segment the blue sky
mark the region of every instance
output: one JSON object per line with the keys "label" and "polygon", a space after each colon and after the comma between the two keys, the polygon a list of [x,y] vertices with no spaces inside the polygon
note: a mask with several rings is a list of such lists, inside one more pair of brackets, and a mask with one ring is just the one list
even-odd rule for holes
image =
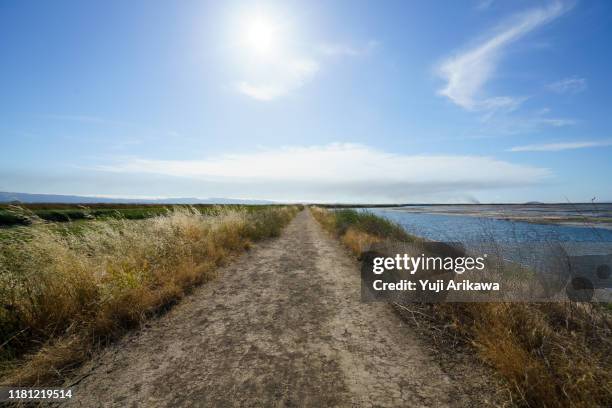
{"label": "blue sky", "polygon": [[1,0],[0,5],[0,138],[0,191],[132,197],[224,197],[286,200],[385,202],[495,202],[612,200],[612,131],[610,121],[612,102],[612,46],[612,3],[605,1],[473,1],[457,2],[287,1],[279,2],[57,1]]}

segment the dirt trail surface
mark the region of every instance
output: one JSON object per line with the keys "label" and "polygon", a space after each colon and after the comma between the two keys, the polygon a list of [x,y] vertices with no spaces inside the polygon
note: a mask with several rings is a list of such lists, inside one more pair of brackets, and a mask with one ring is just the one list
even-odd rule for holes
{"label": "dirt trail surface", "polygon": [[470,395],[459,388],[461,381],[452,381],[433,357],[423,338],[419,339],[385,303],[360,303],[359,266],[335,240],[324,232],[308,212],[303,210],[290,224],[279,238],[262,243],[221,270],[219,278],[201,287],[166,314],[108,348],[84,367],[73,380],[73,400],[61,406],[144,406],[148,407],[209,406],[217,407],[242,406],[272,407],[279,406],[341,407],[364,406],[472,406],[488,405],[481,395]]}

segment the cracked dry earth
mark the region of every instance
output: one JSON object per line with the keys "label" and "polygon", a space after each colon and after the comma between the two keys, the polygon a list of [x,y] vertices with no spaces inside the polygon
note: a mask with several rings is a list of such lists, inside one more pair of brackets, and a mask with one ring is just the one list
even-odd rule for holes
{"label": "cracked dry earth", "polygon": [[[390,406],[415,407],[474,406],[489,405],[485,392],[465,392],[461,381],[452,380],[436,360],[425,339],[417,337],[386,303],[361,303],[359,266],[339,243],[323,231],[306,209],[299,213],[279,237],[260,244],[222,269],[218,278],[197,289],[169,312],[106,349],[81,369],[73,382],[73,399],[63,406],[229,407],[238,406],[265,407],[288,406],[329,407],[379,407]],[[471,376],[477,375],[468,367],[461,368]]]}

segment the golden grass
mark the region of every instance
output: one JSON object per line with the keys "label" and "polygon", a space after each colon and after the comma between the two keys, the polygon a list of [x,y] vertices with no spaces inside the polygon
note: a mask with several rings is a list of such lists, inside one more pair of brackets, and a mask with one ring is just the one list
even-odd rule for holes
{"label": "golden grass", "polygon": [[610,316],[601,310],[596,304],[560,303],[483,303],[445,304],[428,305],[428,314],[436,317],[435,324],[451,327],[473,345],[482,359],[497,370],[507,382],[519,405],[545,407],[586,407],[609,406],[612,401],[612,380],[610,356],[612,349],[610,345]]}
{"label": "golden grass", "polygon": [[309,210],[313,216],[319,223],[324,229],[331,233],[336,233],[336,220],[334,216],[333,212],[320,207],[310,206]]}
{"label": "golden grass", "polygon": [[368,250],[375,244],[381,242],[381,238],[365,232],[349,227],[341,238],[342,243],[352,251],[357,256],[364,252]]}
{"label": "golden grass", "polygon": [[217,267],[239,252],[249,248],[251,241],[277,235],[297,211],[297,207],[281,207],[256,210],[218,208],[214,215],[202,215],[197,209],[182,207],[160,216],[140,221],[115,220],[93,221],[76,232],[45,223],[17,231],[13,239],[0,241],[0,350],[2,383],[13,385],[51,384],[59,382],[65,373],[84,360],[99,346],[113,340],[130,328],[137,326],[146,318],[177,301],[195,286],[213,278]]}
{"label": "golden grass", "polygon": [[[494,368],[507,383],[516,405],[534,407],[603,407],[612,406],[612,348],[611,334],[612,320],[608,311],[598,304],[559,303],[449,303],[401,305],[401,311],[412,311],[411,318],[419,319],[431,328],[432,337],[441,345],[455,347],[457,335],[466,344],[472,347],[483,361]],[[346,246],[357,255],[373,243],[371,235],[359,230],[359,223],[342,229],[337,227],[334,212],[319,208],[310,208],[311,212],[325,229],[337,235]]]}

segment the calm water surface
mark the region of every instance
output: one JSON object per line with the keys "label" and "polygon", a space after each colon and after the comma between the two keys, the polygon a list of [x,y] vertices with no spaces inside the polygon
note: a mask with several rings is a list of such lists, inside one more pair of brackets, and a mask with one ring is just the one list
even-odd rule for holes
{"label": "calm water surface", "polygon": [[612,243],[612,230],[607,229],[576,226],[568,226],[549,224],[538,224],[473,216],[434,214],[405,212],[400,210],[384,209],[366,209],[375,214],[391,220],[403,226],[409,233],[437,241],[482,242],[513,243],[546,242],[553,242]]}
{"label": "calm water surface", "polygon": [[[612,230],[608,229],[548,224],[538,224],[473,216],[415,213],[398,210],[375,208],[368,211],[396,222],[406,229],[409,233],[436,241],[461,242],[467,251],[480,256],[484,254],[493,255],[507,262],[514,262],[531,268],[545,276],[557,276],[559,272],[559,260],[572,259],[565,257],[580,256],[604,256],[609,261],[612,257]],[[603,289],[598,296],[605,296],[606,301],[612,301],[612,283],[605,280],[598,283],[597,288]]]}

